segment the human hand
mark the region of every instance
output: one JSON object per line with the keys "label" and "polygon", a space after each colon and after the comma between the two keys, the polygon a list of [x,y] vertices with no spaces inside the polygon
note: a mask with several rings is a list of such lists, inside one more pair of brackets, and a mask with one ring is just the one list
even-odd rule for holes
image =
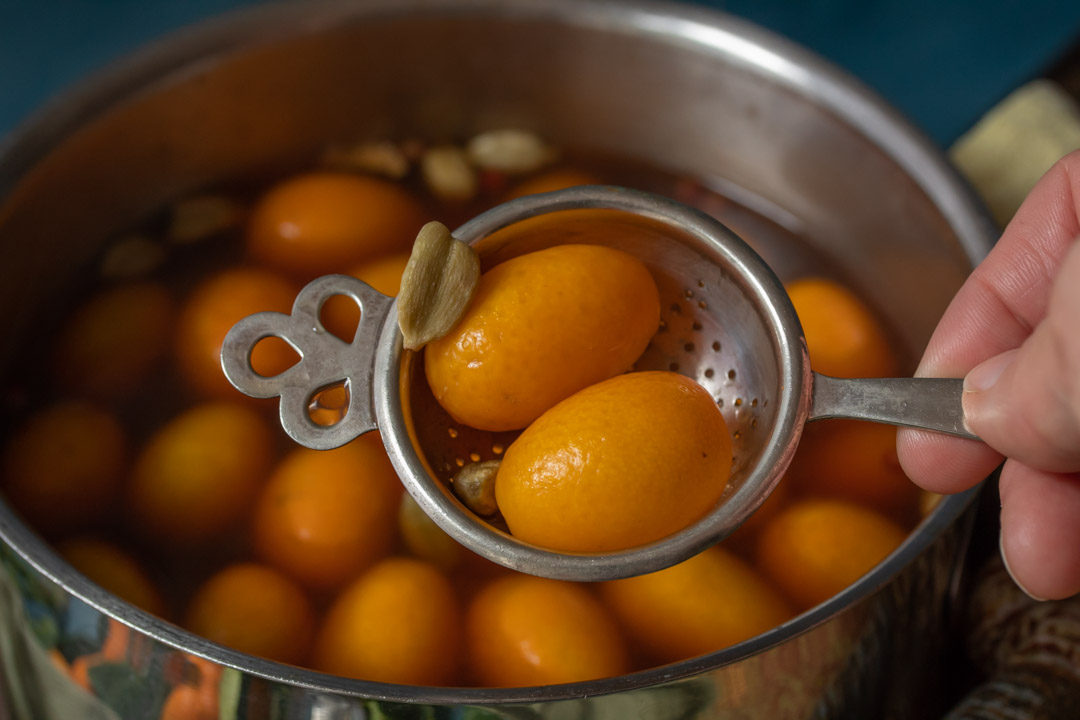
{"label": "human hand", "polygon": [[966,423],[985,443],[912,430],[900,431],[897,451],[906,473],[923,488],[940,493],[961,492],[982,480],[1006,458],[1000,474],[1001,518],[1001,551],[1012,578],[1032,597],[1052,600],[1080,593],[1080,154],[1078,150],[1061,159],[1034,187],[989,255],[972,273],[945,312],[928,345],[915,375],[937,377],[965,377],[963,399]]}

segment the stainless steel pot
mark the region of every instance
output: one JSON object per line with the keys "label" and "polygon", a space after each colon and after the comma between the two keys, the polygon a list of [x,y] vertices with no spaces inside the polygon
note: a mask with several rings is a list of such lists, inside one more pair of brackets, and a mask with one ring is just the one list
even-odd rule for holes
{"label": "stainless steel pot", "polygon": [[[28,120],[0,151],[0,360],[5,378],[31,344],[40,306],[67,286],[107,238],[180,193],[235,176],[287,167],[311,156],[329,140],[368,135],[458,137],[493,126],[529,127],[560,144],[632,158],[702,179],[799,233],[814,249],[829,255],[897,330],[904,349],[916,357],[950,297],[990,244],[994,229],[981,208],[934,147],[864,87],[805,50],[733,17],[676,5],[545,0],[358,0],[255,7],[181,32],[103,73]],[[115,599],[74,571],[4,506],[0,506],[0,702],[14,717],[114,717],[114,712],[51,672],[42,639],[92,634],[111,621],[132,628],[130,717],[152,717],[159,704],[137,702],[142,688],[161,682],[173,658],[199,656],[224,667],[217,693],[221,717],[330,718],[393,717],[611,717],[684,718],[924,717],[933,713],[952,593],[964,547],[971,493],[946,499],[893,555],[849,590],[771,632],[712,655],[615,679],[561,686],[497,690],[419,688],[348,680],[263,661],[212,644]]]}

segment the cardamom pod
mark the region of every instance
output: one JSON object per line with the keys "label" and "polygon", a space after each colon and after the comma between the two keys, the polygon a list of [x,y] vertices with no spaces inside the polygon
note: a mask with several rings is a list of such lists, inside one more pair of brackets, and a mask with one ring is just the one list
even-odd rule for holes
{"label": "cardamom pod", "polygon": [[550,163],[556,156],[554,149],[547,145],[536,135],[526,131],[510,129],[488,131],[473,137],[466,146],[466,152],[471,162],[478,167],[518,175],[533,172]]}
{"label": "cardamom pod", "polygon": [[475,198],[479,188],[479,181],[475,170],[470,163],[465,151],[455,146],[436,146],[425,151],[420,160],[420,169],[424,182],[432,193],[442,200],[453,202],[465,202]]}
{"label": "cardamom pod", "polygon": [[445,335],[457,324],[468,306],[480,277],[480,260],[473,248],[453,237],[447,227],[441,223],[434,221],[426,224],[419,232],[403,274],[397,300],[398,323],[403,336],[405,349],[418,350],[429,342]]}
{"label": "cardamom pod", "polygon": [[464,466],[453,477],[452,485],[454,494],[471,510],[477,514],[484,517],[492,516],[498,511],[498,507],[495,496],[495,480],[501,461],[497,459],[471,463]]}

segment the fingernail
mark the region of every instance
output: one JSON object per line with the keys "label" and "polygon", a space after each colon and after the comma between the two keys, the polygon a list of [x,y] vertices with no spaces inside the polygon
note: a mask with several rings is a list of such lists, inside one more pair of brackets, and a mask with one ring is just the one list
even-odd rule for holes
{"label": "fingernail", "polygon": [[1017,578],[1010,567],[1008,561],[1004,546],[1004,538],[1002,534],[999,534],[999,552],[1005,569],[1007,573],[1019,589],[1026,595],[1033,600],[1039,602],[1043,602],[1047,599],[1038,596],[1029,591]]}
{"label": "fingernail", "polygon": [[968,372],[964,379],[963,388],[964,392],[976,392],[988,390],[996,383],[1002,374],[1015,360],[1017,350],[1009,350],[984,361]]}

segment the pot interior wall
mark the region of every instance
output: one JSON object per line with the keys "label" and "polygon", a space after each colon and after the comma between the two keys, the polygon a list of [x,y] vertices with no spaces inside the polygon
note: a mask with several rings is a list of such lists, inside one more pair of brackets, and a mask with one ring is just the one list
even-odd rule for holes
{"label": "pot interior wall", "polygon": [[[425,18],[391,13],[362,18],[333,30],[273,41],[174,68],[171,74],[79,128],[21,179],[0,215],[0,247],[6,259],[0,308],[35,308],[43,297],[60,290],[106,239],[181,192],[232,177],[277,170],[312,157],[328,140],[376,137],[458,139],[480,129],[499,126],[531,127],[558,144],[636,159],[711,182],[795,231],[836,260],[841,272],[890,320],[909,354],[917,353],[970,264],[939,209],[892,158],[797,85],[771,77],[741,57],[633,29],[569,25],[556,17],[486,18],[464,13]],[[7,345],[32,323],[32,312],[4,331]]]}

